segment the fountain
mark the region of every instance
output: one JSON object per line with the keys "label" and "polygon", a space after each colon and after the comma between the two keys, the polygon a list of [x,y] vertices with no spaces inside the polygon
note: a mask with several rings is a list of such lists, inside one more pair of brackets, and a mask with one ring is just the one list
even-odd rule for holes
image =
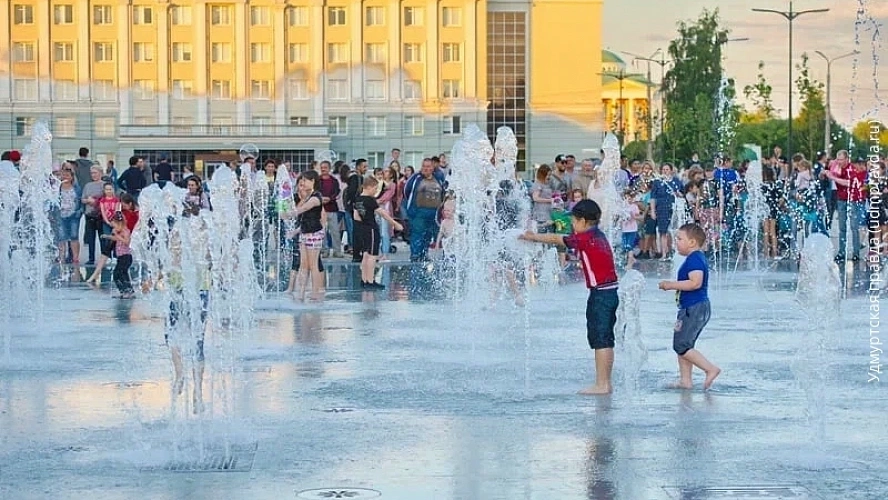
{"label": "fountain", "polygon": [[602,211],[602,218],[599,226],[606,236],[614,249],[615,256],[621,254],[621,243],[622,227],[620,221],[621,213],[625,204],[621,193],[617,192],[615,184],[615,179],[620,167],[620,148],[618,138],[611,133],[607,133],[602,145],[604,157],[598,168],[598,174],[601,181],[598,202]]}
{"label": "fountain", "polygon": [[617,312],[617,319],[614,330],[617,350],[620,354],[619,362],[622,388],[631,394],[635,392],[638,388],[639,375],[648,357],[648,352],[642,336],[640,307],[641,301],[641,294],[645,286],[645,278],[640,272],[634,269],[628,269],[620,280],[619,291],[620,304]]}
{"label": "fountain", "polygon": [[[745,179],[748,196],[744,208],[744,215],[747,228],[746,237],[742,248],[752,254],[752,268],[755,272],[759,272],[760,236],[763,222],[768,213],[768,209],[762,188],[762,165],[761,150],[759,146],[747,144],[743,146],[747,152],[744,156],[748,157],[749,161]],[[742,249],[738,254],[734,270],[736,271],[743,252]]]}

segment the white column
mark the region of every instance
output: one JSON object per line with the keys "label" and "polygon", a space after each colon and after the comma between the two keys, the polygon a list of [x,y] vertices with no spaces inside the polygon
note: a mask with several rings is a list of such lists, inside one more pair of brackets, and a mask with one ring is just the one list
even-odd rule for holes
{"label": "white column", "polygon": [[247,124],[251,122],[248,107],[248,101],[250,97],[250,78],[248,74],[249,40],[246,15],[247,0],[238,0],[234,5],[234,26],[235,32],[234,36],[235,78],[236,117],[233,122],[237,124]]}
{"label": "white column", "polygon": [[77,25],[78,33],[78,40],[74,41],[74,49],[76,52],[76,59],[77,69],[75,77],[78,93],[79,100],[89,101],[90,97],[91,71],[90,43],[89,30],[91,18],[90,18],[92,6],[87,2],[82,2],[78,7]]}
{"label": "white column", "polygon": [[35,21],[44,20],[39,26],[37,46],[37,62],[38,96],[38,100],[43,101],[50,101],[52,97],[51,90],[51,83],[52,79],[51,68],[50,27],[52,20],[52,13],[50,0],[45,0],[38,3],[35,14]]}
{"label": "white column", "polygon": [[625,143],[627,143],[635,140],[635,134],[637,131],[635,115],[635,99],[627,98],[626,114],[625,118],[627,122],[627,135],[628,141],[624,140]]}
{"label": "white column", "polygon": [[124,124],[132,123],[131,78],[132,45],[130,36],[131,28],[131,19],[130,14],[131,0],[122,0],[118,7],[116,17],[116,22],[118,26],[118,37],[115,58],[118,71],[116,86],[119,90],[120,112],[119,123]]}
{"label": "white column", "polygon": [[425,9],[425,24],[427,36],[426,38],[424,59],[426,80],[425,84],[426,94],[423,96],[426,101],[431,100],[438,101],[440,100],[439,41],[438,33],[439,31],[439,0],[428,0]]}
{"label": "white column", "polygon": [[168,11],[169,5],[163,1],[156,2],[157,14],[157,43],[156,47],[157,67],[157,85],[158,125],[170,125],[170,76],[169,72],[170,43],[169,15]]}
{"label": "white column", "polygon": [[193,58],[195,71],[194,92],[197,105],[197,116],[194,123],[200,125],[209,124],[208,95],[209,97],[208,80],[209,66],[208,61],[206,5],[205,1],[198,1],[194,3],[192,13],[195,33]]}
{"label": "white column", "polygon": [[[11,13],[9,0],[0,0],[0,10],[8,15],[0,15],[0,39],[5,46],[11,49],[10,38],[10,22],[9,13]],[[4,75],[0,79],[0,101],[9,101],[11,97],[12,74],[11,73],[12,57],[7,57],[3,70]]]}
{"label": "white column", "polygon": [[401,101],[403,98],[403,82],[404,78],[401,61],[402,46],[401,37],[401,18],[403,10],[403,6],[400,0],[399,1],[390,3],[388,8],[391,11],[387,13],[388,40],[387,45],[387,61],[386,74],[392,74],[392,69],[397,68],[396,76],[390,79],[388,95],[390,101]]}
{"label": "white column", "polygon": [[465,43],[463,44],[461,56],[463,63],[463,91],[466,99],[477,99],[477,50],[475,33],[477,32],[477,13],[474,1],[469,1],[462,6],[464,22]]}
{"label": "white column", "polygon": [[287,51],[286,46],[287,42],[286,37],[286,3],[279,0],[273,7],[274,11],[273,21],[274,45],[274,65],[275,75],[274,80],[276,85],[274,99],[274,123],[277,125],[284,125],[289,123],[286,117],[287,89],[288,83],[286,79]]}
{"label": "white column", "polygon": [[310,12],[311,42],[310,46],[312,50],[311,59],[313,63],[308,75],[315,74],[319,76],[316,85],[316,92],[312,95],[313,113],[310,119],[311,124],[326,124],[325,112],[326,66],[326,49],[324,43],[324,0],[314,0],[310,8]]}
{"label": "white column", "polygon": [[363,50],[364,6],[364,1],[352,1],[350,12],[347,12],[347,22],[351,31],[349,51],[349,59],[348,63],[349,67],[349,84],[351,88],[350,96],[353,102],[362,102],[364,98],[364,89],[366,77],[363,61],[364,57]]}

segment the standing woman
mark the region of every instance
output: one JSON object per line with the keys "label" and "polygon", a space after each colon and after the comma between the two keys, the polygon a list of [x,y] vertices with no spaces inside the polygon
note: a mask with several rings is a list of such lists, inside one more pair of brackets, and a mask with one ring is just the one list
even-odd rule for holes
{"label": "standing woman", "polygon": [[60,217],[59,234],[59,263],[65,263],[69,243],[71,248],[72,264],[79,264],[80,247],[79,242],[79,229],[80,221],[83,211],[80,187],[75,183],[72,162],[68,162],[61,172],[61,180],[59,200],[59,213]]}
{"label": "standing woman", "polygon": [[102,272],[108,260],[111,257],[114,244],[113,240],[101,237],[102,236],[112,234],[112,221],[115,214],[120,208],[120,200],[115,196],[114,185],[110,182],[106,182],[103,187],[103,195],[97,202],[99,212],[102,222],[100,237],[100,253],[94,272],[87,281],[87,283],[93,283],[97,285],[101,283]]}
{"label": "standing woman", "polygon": [[[383,170],[381,176],[383,188],[377,199],[378,204],[380,208],[393,218],[393,202],[397,189],[397,184],[395,178],[397,174],[394,168],[390,167]],[[385,260],[387,255],[391,252],[391,241],[393,226],[386,218],[378,215],[377,220],[379,225],[381,244],[381,248],[379,253],[381,260]]]}
{"label": "standing woman", "polygon": [[325,277],[320,255],[325,239],[325,231],[322,223],[323,211],[321,194],[319,190],[319,174],[313,170],[308,170],[300,175],[298,183],[297,202],[296,209],[285,214],[284,218],[297,218],[300,230],[299,235],[300,263],[296,281],[296,290],[299,300],[304,300],[307,283],[310,277],[312,284],[312,299],[317,301],[322,298],[325,281]]}

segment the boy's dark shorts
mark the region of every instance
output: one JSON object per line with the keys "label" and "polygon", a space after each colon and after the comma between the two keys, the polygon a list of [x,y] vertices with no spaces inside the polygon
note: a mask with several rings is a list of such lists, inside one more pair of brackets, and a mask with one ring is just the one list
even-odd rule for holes
{"label": "boy's dark shorts", "polygon": [[594,350],[614,347],[615,343],[614,334],[614,329],[616,322],[616,314],[619,304],[618,290],[615,288],[607,290],[590,289],[586,310],[587,332],[587,338],[590,348]]}
{"label": "boy's dark shorts", "polygon": [[[199,296],[201,301],[200,322],[201,326],[199,336],[196,340],[196,346],[195,357],[197,361],[204,361],[204,341],[205,329],[208,313],[208,306],[209,292],[205,290],[200,292]],[[164,334],[165,343],[169,346],[169,338],[170,330],[176,327],[180,319],[180,316],[187,315],[187,311],[181,311],[181,304],[177,299],[170,302],[167,328]]]}
{"label": "boy's dark shorts", "polygon": [[677,318],[674,329],[673,346],[674,351],[679,355],[683,355],[689,350],[694,348],[698,337],[710,319],[711,311],[710,301],[706,300],[689,307],[678,311]]}

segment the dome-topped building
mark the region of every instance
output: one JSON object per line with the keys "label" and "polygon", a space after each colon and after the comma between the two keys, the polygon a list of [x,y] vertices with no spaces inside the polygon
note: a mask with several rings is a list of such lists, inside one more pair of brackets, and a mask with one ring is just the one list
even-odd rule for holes
{"label": "dome-topped building", "polygon": [[[614,51],[605,49],[602,52],[602,99],[604,111],[604,129],[624,136],[624,145],[629,142],[648,139],[647,121],[649,117],[651,108],[648,98],[648,87],[651,87],[651,94],[655,102],[659,91],[658,86],[648,80],[639,68],[629,67],[624,59]],[[645,73],[647,69],[646,63],[643,70]],[[656,119],[656,111],[652,117]]]}

